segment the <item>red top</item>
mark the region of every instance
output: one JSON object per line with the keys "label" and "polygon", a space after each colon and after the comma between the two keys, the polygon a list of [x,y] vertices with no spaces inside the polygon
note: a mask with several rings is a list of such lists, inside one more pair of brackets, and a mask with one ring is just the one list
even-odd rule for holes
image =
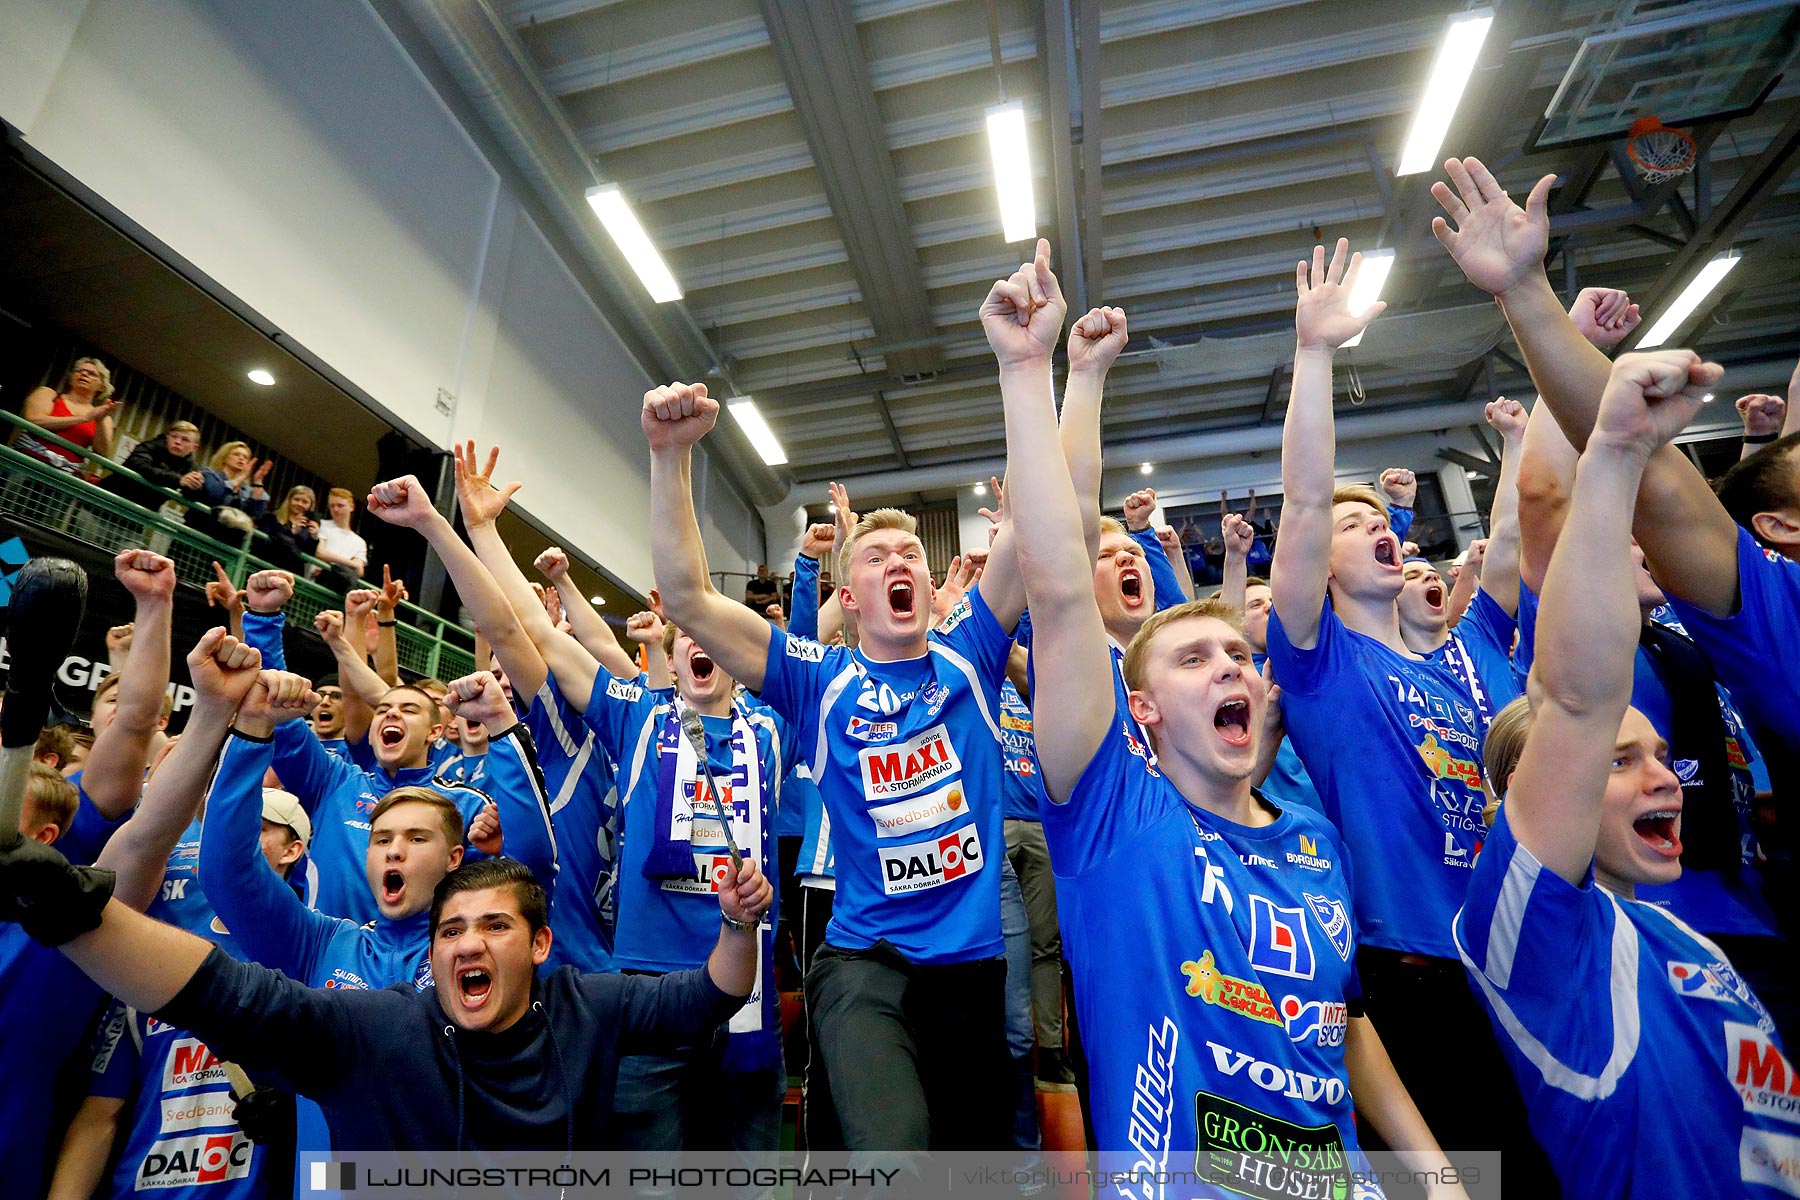
{"label": "red top", "polygon": [[[58,435],[66,440],[84,447],[90,447],[97,432],[97,421],[90,420],[58,431]],[[82,457],[54,443],[42,443],[45,449],[73,463],[83,463]],[[66,417],[72,414],[62,394],[55,396],[51,416]]]}

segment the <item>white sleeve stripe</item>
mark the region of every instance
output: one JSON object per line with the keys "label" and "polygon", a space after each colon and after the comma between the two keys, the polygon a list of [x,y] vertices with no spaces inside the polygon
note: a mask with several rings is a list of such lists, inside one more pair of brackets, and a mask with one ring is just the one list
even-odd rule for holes
{"label": "white sleeve stripe", "polygon": [[637,787],[644,768],[649,744],[667,706],[658,704],[644,722],[633,750],[626,785],[619,793],[621,807],[627,804]]}
{"label": "white sleeve stripe", "polygon": [[1533,890],[1543,867],[1523,844],[1515,844],[1492,917],[1488,933],[1485,974],[1500,989],[1508,988],[1524,916]]}
{"label": "white sleeve stripe", "polygon": [[931,651],[943,658],[958,670],[966,679],[983,718],[996,741],[1002,740],[999,727],[989,707],[985,691],[973,666],[966,658],[939,642],[933,641],[930,645]]}
{"label": "white sleeve stripe", "polygon": [[743,715],[747,723],[754,728],[760,728],[767,732],[771,762],[774,768],[768,794],[779,801],[781,785],[786,773],[782,744],[778,726],[773,718],[766,713],[744,710]]}
{"label": "white sleeve stripe", "polygon": [[1461,912],[1451,925],[1461,960],[1488,1002],[1504,1033],[1541,1075],[1546,1084],[1583,1101],[1597,1101],[1610,1096],[1635,1057],[1640,1035],[1640,1016],[1638,998],[1638,932],[1612,896],[1601,889],[1614,910],[1610,972],[1610,1002],[1613,1043],[1611,1054],[1599,1076],[1584,1075],[1563,1063],[1523,1025],[1491,981],[1477,967],[1462,943]]}
{"label": "white sleeve stripe", "polygon": [[815,783],[823,779],[822,773],[829,764],[828,749],[828,733],[830,710],[856,673],[853,663],[847,666],[834,678],[821,695],[818,706],[818,726],[814,760],[808,766]]}
{"label": "white sleeve stripe", "polygon": [[553,870],[559,868],[560,863],[550,803],[545,786],[545,780],[535,754],[535,745],[527,727],[520,723],[512,737],[504,737],[490,744],[490,752],[510,753],[515,756],[530,788],[536,814],[542,821],[550,847],[550,862]]}
{"label": "white sleeve stripe", "polygon": [[550,808],[552,815],[560,812],[571,801],[584,773],[591,756],[595,743],[595,736],[590,729],[586,738],[568,764],[564,780]]}
{"label": "white sleeve stripe", "polygon": [[823,875],[830,860],[830,812],[822,807],[821,812],[820,830],[809,875]]}
{"label": "white sleeve stripe", "polygon": [[565,756],[574,756],[578,751],[577,744],[563,721],[554,693],[547,678],[538,691],[534,702],[542,706],[551,730],[555,736]]}

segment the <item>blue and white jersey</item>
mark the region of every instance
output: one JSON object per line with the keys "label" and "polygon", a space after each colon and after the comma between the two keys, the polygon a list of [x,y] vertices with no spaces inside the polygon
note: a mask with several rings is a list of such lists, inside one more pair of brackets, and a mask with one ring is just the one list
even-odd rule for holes
{"label": "blue and white jersey", "polygon": [[1004,854],[999,692],[1012,642],[976,588],[930,635],[926,654],[899,662],[875,662],[856,650],[825,646],[772,629],[761,698],[794,726],[796,753],[806,763],[823,796],[834,848],[844,852],[827,942],[845,949],[865,949],[884,939],[912,962],[930,965],[1001,956],[999,869],[988,860]]}
{"label": "blue and white jersey", "polygon": [[[1058,912],[1090,1063],[1090,1096],[1102,1171],[1191,1171],[1232,1189],[1184,1184],[1154,1188],[1158,1197],[1346,1195],[1358,1148],[1344,1047],[1351,1004],[1358,999],[1350,877],[1342,843],[1324,818],[1303,810],[1283,810],[1268,827],[1240,826],[1190,804],[1144,757],[1122,712],[1064,804],[1046,803],[1043,821],[1056,883]],[[1268,1149],[1277,1145],[1288,1156],[1281,1170]],[[1150,1194],[1120,1183],[1120,1197]]]}
{"label": "blue and white jersey", "polygon": [[[620,764],[623,832],[618,877],[618,915],[613,958],[613,969],[668,972],[703,966],[716,944],[720,917],[718,889],[730,868],[730,856],[704,768],[682,732],[672,695],[615,679],[597,682],[583,719]],[[778,875],[773,824],[784,769],[784,721],[740,691],[730,717],[702,716],[707,757],[736,846],[772,879]],[[778,915],[776,897],[759,930],[757,986],[746,1006],[729,1021],[728,1061],[732,1070],[770,1067],[780,1062],[780,1024],[772,939]],[[656,867],[659,847],[678,850],[686,874],[663,873]]]}
{"label": "blue and white jersey", "polygon": [[1002,684],[1000,722],[1005,772],[1003,796],[1003,816],[1010,820],[1040,821],[1041,806],[1048,801],[1035,751],[1032,713],[1013,683],[1009,679]]}
{"label": "blue and white jersey", "polygon": [[1513,671],[1512,648],[1518,624],[1485,590],[1477,588],[1461,620],[1450,633],[1446,643],[1430,657],[1450,669],[1473,700],[1478,719],[1478,734],[1484,740],[1494,715],[1524,692]]}
{"label": "blue and white jersey", "polygon": [[1800,565],[1774,551],[1763,549],[1748,531],[1738,529],[1738,565],[1739,604],[1736,612],[1722,619],[1675,599],[1670,602],[1686,631],[1712,662],[1719,681],[1729,692],[1765,751],[1775,757],[1772,741],[1785,746],[1790,753],[1800,753],[1800,645],[1793,636],[1800,610]]}
{"label": "blue and white jersey", "polygon": [[87,794],[83,785],[83,771],[79,770],[67,778],[77,787],[78,802],[76,811],[66,830],[62,831],[55,843],[56,848],[72,863],[78,865],[90,865],[96,860],[113,833],[117,831],[130,816],[129,812],[115,819],[104,817]]}
{"label": "blue and white jersey", "polygon": [[560,864],[558,887],[550,914],[553,942],[547,971],[568,963],[586,974],[609,969],[614,944],[616,856],[619,828],[618,800],[614,785],[614,762],[578,712],[565,698],[551,673],[521,716],[532,735],[548,793]]}
{"label": "blue and white jersey", "polygon": [[[835,891],[835,856],[831,840],[831,821],[821,793],[807,772],[804,787],[795,788],[797,780],[793,775],[784,787],[783,806],[787,805],[792,794],[798,791],[803,819],[802,843],[796,866],[796,875],[804,886],[818,887]],[[796,774],[807,769],[802,765],[796,765]]]}
{"label": "blue and white jersey", "polygon": [[79,1054],[102,1007],[103,992],[60,952],[34,942],[17,923],[0,923],[0,1062],[4,1062],[6,1086],[0,1088],[0,1159],[6,1163],[6,1195],[43,1196],[51,1175],[62,1130],[54,1126],[58,1114],[53,1085],[70,1058]]}
{"label": "blue and white jersey", "polygon": [[261,1200],[269,1186],[263,1175],[267,1151],[253,1143],[237,1125],[229,1080],[221,1060],[195,1035],[140,1013],[114,1001],[98,1031],[90,1068],[89,1095],[125,1100],[120,1119],[121,1149],[108,1193],[117,1199],[149,1193],[170,1200]]}
{"label": "blue and white jersey", "polygon": [[1277,613],[1271,611],[1267,631],[1268,652],[1281,687],[1286,732],[1356,863],[1358,934],[1366,944],[1437,957],[1455,957],[1449,926],[1466,890],[1469,871],[1485,836],[1479,716],[1472,697],[1454,673],[1436,660],[1410,658],[1344,626],[1325,600],[1316,643],[1309,651],[1294,648]]}
{"label": "blue and white jersey", "polygon": [[168,861],[159,891],[147,910],[147,915],[212,942],[240,961],[246,957],[207,897],[199,872],[203,819],[197,816],[183,833]]}
{"label": "blue and white jersey", "polygon": [[485,789],[486,781],[487,754],[474,755],[459,753],[445,762],[438,770],[438,778],[476,789]]}
{"label": "blue and white jersey", "polygon": [[[1259,789],[1266,798],[1283,808],[1300,807],[1322,814],[1324,809],[1316,788],[1284,730],[1282,741],[1268,775]],[[1252,659],[1258,671],[1262,673],[1267,659],[1267,654],[1255,654]],[[1280,681],[1272,679],[1272,670],[1268,681],[1275,683]]]}
{"label": "blue and white jersey", "polygon": [[1593,883],[1592,870],[1577,888],[1547,869],[1512,835],[1504,805],[1477,866],[1455,928],[1457,945],[1518,1081],[1534,1134],[1552,1161],[1568,1196],[1638,1200],[1800,1197],[1800,1082],[1765,1009],[1715,945],[1655,906],[1619,899]]}

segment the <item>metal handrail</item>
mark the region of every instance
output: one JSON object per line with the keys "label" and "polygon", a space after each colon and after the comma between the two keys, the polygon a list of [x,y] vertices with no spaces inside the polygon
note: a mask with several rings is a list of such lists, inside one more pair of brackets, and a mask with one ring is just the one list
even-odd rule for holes
{"label": "metal handrail", "polygon": [[[31,502],[53,496],[55,502],[39,504],[38,522],[113,553],[139,545],[154,549],[159,541],[177,563],[177,579],[202,587],[214,579],[210,564],[218,561],[234,584],[241,587],[255,571],[278,568],[252,553],[248,534],[242,546],[231,545],[10,446],[0,445],[0,473],[8,481],[0,487],[0,509],[28,516]],[[396,606],[396,639],[403,663],[423,676],[461,675],[473,669],[473,634],[456,623],[406,600]],[[340,596],[300,574],[295,577],[295,598],[288,607],[290,621],[307,624],[322,609],[342,607]]]}

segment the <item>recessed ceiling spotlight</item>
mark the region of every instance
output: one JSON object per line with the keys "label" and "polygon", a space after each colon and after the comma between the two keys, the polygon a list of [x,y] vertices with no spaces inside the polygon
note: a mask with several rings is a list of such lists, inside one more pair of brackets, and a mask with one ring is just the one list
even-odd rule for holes
{"label": "recessed ceiling spotlight", "polygon": [[273,375],[265,369],[257,368],[248,372],[249,380],[261,386],[273,386],[276,381]]}

